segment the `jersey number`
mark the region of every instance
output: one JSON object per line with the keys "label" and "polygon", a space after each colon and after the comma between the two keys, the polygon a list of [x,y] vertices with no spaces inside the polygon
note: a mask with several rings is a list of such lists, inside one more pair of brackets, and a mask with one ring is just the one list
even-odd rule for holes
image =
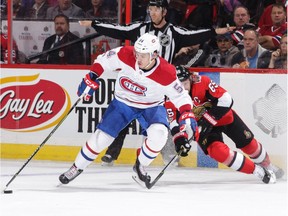
{"label": "jersey number", "polygon": [[182,86],[177,83],[174,85],[174,89],[179,93],[181,93],[183,90]]}
{"label": "jersey number", "polygon": [[208,86],[211,91],[214,92],[217,90],[215,89],[219,87],[218,86],[215,82],[211,81]]}
{"label": "jersey number", "polygon": [[167,108],[166,110],[168,117],[169,122],[171,123],[175,118],[175,114],[172,108]]}

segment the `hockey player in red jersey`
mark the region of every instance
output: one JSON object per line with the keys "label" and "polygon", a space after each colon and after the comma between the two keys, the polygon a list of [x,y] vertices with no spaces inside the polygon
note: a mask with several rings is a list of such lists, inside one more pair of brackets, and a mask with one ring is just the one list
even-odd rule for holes
{"label": "hockey player in red jersey", "polygon": [[[195,106],[193,110],[197,120],[199,131],[199,138],[198,143],[202,150],[212,158],[221,163],[237,171],[249,174],[253,174],[260,178],[265,183],[276,183],[276,178],[281,178],[284,174],[283,170],[277,167],[271,163],[268,154],[264,148],[254,137],[253,133],[246,125],[232,108],[233,100],[230,94],[220,86],[215,83],[208,77],[191,74],[188,69],[181,66],[177,66],[177,75],[184,87],[189,93]],[[242,150],[247,156],[245,156],[241,153],[230,149],[224,142],[222,133],[226,134],[236,145],[237,148]],[[175,144],[182,141],[180,138],[177,126],[171,129]],[[166,103],[166,108],[171,117],[175,116],[175,110],[172,103]]]}
{"label": "hockey player in red jersey", "polygon": [[[164,105],[164,98],[167,95],[180,112],[179,124],[183,129],[182,133],[187,134],[197,140],[198,129],[197,124],[192,111],[192,100],[183,88],[181,83],[177,77],[175,67],[159,56],[160,44],[159,40],[157,36],[147,33],[138,38],[134,46],[119,47],[111,50],[97,57],[92,66],[90,71],[81,82],[78,89],[78,96],[84,94],[84,99],[88,99],[100,85],[97,79],[104,71],[114,71],[118,73],[115,86],[115,97],[109,105],[95,131],[91,136],[78,154],[74,163],[71,168],[60,176],[59,179],[63,184],[67,184],[79,175],[88,165],[94,161],[101,151],[110,145],[121,130],[133,120],[137,118],[142,128],[146,131],[147,136],[142,145],[133,168],[141,181],[149,183],[151,178],[147,173],[144,168],[150,164],[157,156],[165,144],[168,136],[168,129],[169,125]],[[189,151],[191,146],[184,143],[181,147],[185,153]]]}

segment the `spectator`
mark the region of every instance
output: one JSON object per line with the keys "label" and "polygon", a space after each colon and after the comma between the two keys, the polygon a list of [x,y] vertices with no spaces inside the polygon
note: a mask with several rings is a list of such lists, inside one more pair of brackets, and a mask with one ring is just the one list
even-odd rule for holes
{"label": "spectator", "polygon": [[67,17],[71,19],[76,18],[84,18],[85,16],[85,14],[83,10],[79,7],[72,3],[72,0],[58,0],[58,4],[55,6],[49,7],[47,11],[46,18],[47,19],[53,20],[55,16],[59,14],[63,14],[67,16]]}
{"label": "spectator", "polygon": [[[239,63],[239,64],[243,61],[243,57],[242,59],[241,55],[239,60],[239,55],[235,55],[241,52],[240,51],[237,47],[233,45],[233,40],[231,37],[230,33],[225,33],[227,34],[217,35],[216,40],[218,48],[218,49],[212,51],[212,52],[209,56],[205,62],[205,66],[208,67],[214,67],[225,68],[232,67],[233,64]],[[238,56],[237,60],[235,57],[237,57]]]}
{"label": "spectator", "polygon": [[175,56],[172,63],[176,66],[180,66],[181,65],[187,67],[187,68],[192,67],[204,67],[205,60],[206,60],[209,55],[211,48],[211,47],[207,45],[207,43],[202,44],[204,45],[197,45],[185,47],[181,48],[180,50]]}
{"label": "spectator", "polygon": [[117,9],[116,7],[112,10],[109,8],[107,4],[106,5],[104,4],[105,0],[91,0],[92,8],[86,12],[86,18],[109,18],[109,19],[113,18],[117,18]]}
{"label": "spectator", "polygon": [[284,5],[281,3],[274,3],[272,7],[271,13],[272,25],[264,26],[259,29],[260,38],[259,36],[259,42],[261,46],[267,49],[274,50],[278,48],[279,48],[281,36],[287,31],[286,13],[286,9]]}
{"label": "spectator", "polygon": [[[271,16],[272,6],[273,6],[273,2],[266,7],[265,8],[258,22],[258,27],[261,28],[264,26],[271,26],[273,24]],[[285,0],[275,0],[274,3],[283,3],[283,4],[287,1]]]}
{"label": "spectator", "polygon": [[[249,29],[244,32],[244,39],[243,37],[244,45],[244,49],[240,52],[242,53],[237,54],[236,58],[242,59],[241,58],[241,54],[245,59],[249,66],[249,68],[258,68],[258,58],[267,50],[260,45],[259,42],[259,35],[257,31],[255,30]],[[232,66],[235,68],[240,68],[240,64],[236,64]]]}
{"label": "spectator", "polygon": [[[84,64],[84,53],[82,44],[77,43],[73,45],[64,47],[60,49],[45,55],[43,55],[37,63],[44,64]],[[47,38],[44,42],[43,51],[45,51],[72,41],[80,38],[69,31],[69,18],[63,14],[59,14],[54,18],[55,30],[55,34]]]}
{"label": "spectator", "polygon": [[26,11],[24,7],[22,6],[21,1],[22,0],[13,0],[13,19],[24,19],[26,16]]}
{"label": "spectator", "polygon": [[250,17],[249,11],[246,7],[242,6],[239,6],[235,7],[233,14],[233,20],[237,29],[241,29],[244,24],[249,23]]}
{"label": "spectator", "polygon": [[33,19],[45,19],[46,17],[47,9],[49,8],[49,4],[48,4],[47,0],[35,0],[35,2],[32,7],[28,10],[28,16],[26,17]]}
{"label": "spectator", "polygon": [[240,2],[237,0],[219,0],[218,3],[218,8],[217,25],[219,27],[226,27],[227,25],[227,24],[231,25],[235,24],[233,22],[233,14],[236,7],[241,6],[242,6],[241,2]]}
{"label": "spectator", "polygon": [[276,49],[278,50],[272,52],[268,68],[277,69],[287,69],[287,34],[286,34],[282,36],[280,43],[280,49]]}
{"label": "spectator", "polygon": [[[220,28],[216,29],[216,31],[217,34],[224,34],[230,32],[233,40],[233,45],[237,46],[240,50],[243,49],[243,32],[247,29],[256,29],[256,27],[254,24],[250,23],[249,24],[250,16],[248,9],[246,7],[239,5],[241,6],[236,6],[233,13],[233,18],[235,25],[236,26],[230,26],[228,22],[226,28]],[[211,46],[217,48],[217,44],[216,46],[212,43],[213,41],[210,43]],[[219,33],[217,30],[218,30],[221,29],[221,30]]]}
{"label": "spectator", "polygon": [[275,0],[239,0],[244,6],[248,8],[251,17],[250,19],[250,23],[252,23],[257,26],[257,24],[264,10],[264,8],[271,4],[275,3]]}
{"label": "spectator", "polygon": [[254,24],[250,23],[249,24],[250,16],[249,12],[247,8],[243,6],[238,6],[234,9],[233,18],[236,28],[232,33],[231,35],[233,39],[234,43],[240,50],[243,49],[243,34],[245,30],[250,29],[256,29],[256,27]]}

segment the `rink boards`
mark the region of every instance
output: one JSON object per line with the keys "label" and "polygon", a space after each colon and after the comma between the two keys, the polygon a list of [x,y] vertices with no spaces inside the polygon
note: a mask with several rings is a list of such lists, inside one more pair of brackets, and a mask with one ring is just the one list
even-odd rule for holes
{"label": "rink boards", "polygon": [[[1,158],[27,159],[50,133],[68,111],[78,98],[76,92],[79,83],[88,70],[46,69],[40,68],[36,69],[26,68],[2,68],[1,75]],[[234,108],[241,117],[251,129],[270,154],[273,162],[287,169],[287,74],[275,73],[271,74],[223,72],[224,73],[204,73],[228,90],[234,100]],[[41,160],[73,161],[82,145],[94,130],[102,115],[113,97],[114,86],[116,73],[105,73],[101,78],[100,89],[89,103],[80,103],[69,115],[62,124],[49,139],[34,158]],[[117,163],[131,164],[135,162],[135,149],[141,145],[142,139],[138,122],[133,122],[131,126],[121,153]],[[196,143],[193,143],[193,147],[188,158],[181,158],[180,165],[191,167],[203,166],[208,167],[223,167],[204,155],[202,151],[198,149]],[[155,165],[162,164],[162,159],[160,155],[154,162]],[[228,145],[234,148],[234,144],[225,136]],[[99,163],[103,151],[95,161]]]}

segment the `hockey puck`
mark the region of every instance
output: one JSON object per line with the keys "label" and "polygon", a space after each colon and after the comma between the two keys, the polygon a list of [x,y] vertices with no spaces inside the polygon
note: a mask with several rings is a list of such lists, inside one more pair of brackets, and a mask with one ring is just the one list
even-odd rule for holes
{"label": "hockey puck", "polygon": [[12,194],[13,192],[13,190],[4,190],[4,193],[7,194]]}

